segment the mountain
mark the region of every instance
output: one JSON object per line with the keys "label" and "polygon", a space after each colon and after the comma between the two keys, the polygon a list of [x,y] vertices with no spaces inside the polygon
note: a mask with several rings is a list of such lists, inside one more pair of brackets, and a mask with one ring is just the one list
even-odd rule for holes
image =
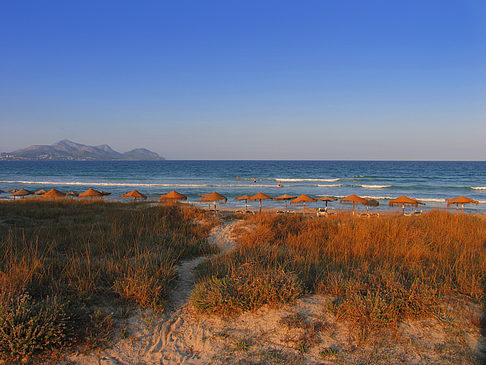
{"label": "mountain", "polygon": [[139,148],[123,153],[118,152],[112,149],[109,145],[91,146],[80,144],[66,139],[51,145],[35,145],[8,153],[4,153],[0,154],[0,160],[163,160],[165,159],[156,153],[143,148]]}

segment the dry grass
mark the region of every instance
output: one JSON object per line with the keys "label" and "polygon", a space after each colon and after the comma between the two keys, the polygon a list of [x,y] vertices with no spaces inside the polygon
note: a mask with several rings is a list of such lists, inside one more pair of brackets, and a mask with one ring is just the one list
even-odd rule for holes
{"label": "dry grass", "polygon": [[[484,281],[486,277],[486,225],[484,219],[470,215],[459,215],[435,211],[420,216],[406,217],[393,215],[373,218],[356,218],[346,214],[320,219],[281,215],[259,215],[246,217],[246,224],[253,228],[241,231],[237,249],[201,267],[200,273],[199,298],[211,296],[212,288],[207,287],[208,280],[227,280],[243,266],[252,264],[254,275],[279,270],[297,278],[302,284],[305,292],[335,295],[337,299],[329,308],[337,317],[355,324],[364,338],[374,329],[384,326],[396,326],[403,318],[434,315],[440,317],[442,304],[449,298],[459,297],[478,302],[484,298]],[[260,303],[272,303],[270,291],[268,301],[260,299]],[[293,297],[300,295],[303,291],[297,288]],[[225,312],[220,306],[216,306],[217,312]],[[199,306],[209,310],[210,305],[205,307],[199,302]]]}
{"label": "dry grass", "polygon": [[[100,308],[116,307],[133,303],[145,308],[149,307],[155,310],[163,310],[165,300],[176,276],[175,266],[179,260],[212,252],[206,238],[213,223],[195,224],[196,219],[201,221],[203,213],[194,209],[175,206],[152,207],[142,204],[25,201],[25,202],[0,202],[0,276],[0,307],[7,308],[1,312],[1,320],[16,315],[9,303],[17,303],[16,298],[29,294],[29,306],[36,308],[48,298],[55,297],[69,317],[65,329],[82,328],[76,323],[105,323],[110,317],[100,312]],[[96,347],[96,331],[75,332],[68,341],[82,343],[88,339],[91,347]],[[21,351],[9,353],[7,344],[0,346],[0,357],[31,355],[39,351],[39,343],[35,346]],[[66,330],[66,336],[59,334],[60,343],[44,347],[62,347],[71,331]],[[107,343],[107,336],[100,336],[100,344]],[[8,333],[2,337],[3,343],[8,342]],[[10,341],[22,341],[14,338]]]}

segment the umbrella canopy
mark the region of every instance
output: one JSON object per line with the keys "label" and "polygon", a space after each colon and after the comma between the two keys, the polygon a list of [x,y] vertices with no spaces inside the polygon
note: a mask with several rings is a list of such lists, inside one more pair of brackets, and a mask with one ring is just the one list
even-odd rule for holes
{"label": "umbrella canopy", "polygon": [[110,192],[100,191],[100,193],[104,196],[111,195],[111,193]]}
{"label": "umbrella canopy", "polygon": [[228,199],[224,196],[216,192],[213,192],[213,193],[202,195],[200,202],[208,202],[209,208],[211,202],[214,202],[214,208],[216,211],[216,202],[218,201],[222,201],[226,202],[227,200]]}
{"label": "umbrella canopy", "polygon": [[304,194],[303,194],[293,200],[290,201],[290,204],[294,204],[302,202],[303,204],[303,215],[305,215],[305,203],[308,202],[314,202],[318,200],[314,198]]}
{"label": "umbrella canopy", "polygon": [[337,200],[338,199],[328,196],[324,196],[317,199],[319,201],[324,201],[325,203],[326,209],[328,205],[328,202],[332,202]]}
{"label": "umbrella canopy", "polygon": [[78,194],[74,192],[71,191],[71,192],[66,193],[66,196],[69,197],[78,197]]}
{"label": "umbrella canopy", "polygon": [[462,212],[464,212],[464,205],[467,204],[473,204],[478,205],[479,203],[480,202],[466,197],[465,196],[461,196],[459,197],[458,197],[450,199],[446,199],[447,204],[447,208],[448,207],[453,204],[455,204],[458,212],[458,207],[460,203],[462,206]]}
{"label": "umbrella canopy", "polygon": [[247,202],[250,198],[251,196],[247,194],[240,196],[234,199],[237,201],[245,200],[245,208],[246,212],[248,210],[247,206]]}
{"label": "umbrella canopy", "polygon": [[42,189],[37,191],[33,194],[38,195],[42,195],[46,193],[46,191]]}
{"label": "umbrella canopy", "polygon": [[249,200],[259,200],[260,204],[259,211],[261,214],[262,206],[262,200],[272,199],[271,197],[261,192],[259,192],[259,193],[250,197]]}
{"label": "umbrella canopy", "polygon": [[103,193],[100,192],[91,188],[86,191],[77,195],[81,198],[88,198],[103,197]]}
{"label": "umbrella canopy", "polygon": [[18,191],[18,189],[14,189],[16,188],[12,189],[6,191],[4,192],[10,193],[14,193]]}
{"label": "umbrella canopy", "polygon": [[417,207],[419,204],[424,205],[426,204],[424,203],[412,198],[410,198],[404,195],[389,201],[389,206],[402,206],[402,213],[404,214],[405,205],[408,205],[412,207]]}
{"label": "umbrella canopy", "polygon": [[136,190],[132,190],[132,191],[126,193],[122,195],[121,194],[121,198],[133,198],[134,200],[139,199],[147,199],[147,196],[143,194],[142,194]]}
{"label": "umbrella canopy", "polygon": [[18,197],[23,197],[28,195],[32,195],[32,192],[31,192],[27,190],[22,188],[22,189],[16,191],[10,194],[10,195],[14,197],[14,198],[20,196]]}
{"label": "umbrella canopy", "polygon": [[177,201],[187,200],[187,196],[184,195],[173,190],[173,191],[161,196],[160,199],[160,200]]}
{"label": "umbrella canopy", "polygon": [[341,203],[352,203],[353,205],[353,216],[355,212],[355,205],[356,203],[365,205],[367,204],[367,200],[354,194],[353,194],[349,196],[341,199],[340,202]]}
{"label": "umbrella canopy", "polygon": [[287,194],[285,194],[278,197],[274,197],[273,200],[278,200],[285,201],[285,211],[287,214],[287,202],[291,200],[296,198],[296,196],[292,196]]}
{"label": "umbrella canopy", "polygon": [[42,195],[41,197],[44,198],[61,198],[65,197],[66,194],[62,192],[55,189],[52,189]]}

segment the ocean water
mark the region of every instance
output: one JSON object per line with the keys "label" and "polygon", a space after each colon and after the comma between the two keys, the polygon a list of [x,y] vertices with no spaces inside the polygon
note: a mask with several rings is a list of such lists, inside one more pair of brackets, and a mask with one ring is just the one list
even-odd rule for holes
{"label": "ocean water", "polygon": [[[236,196],[261,192],[271,196],[286,194],[299,195],[304,193],[315,197],[328,195],[340,198],[351,194],[378,199],[381,203],[379,209],[388,209],[388,200],[404,194],[427,203],[423,209],[445,207],[444,199],[464,195],[481,202],[478,206],[466,206],[466,210],[486,213],[486,162],[360,161],[0,161],[0,190],[24,188],[31,190],[55,188],[59,190],[81,192],[91,187],[113,193],[107,198],[116,199],[123,193],[136,189],[155,200],[162,194],[175,190],[188,196],[188,202],[199,202],[200,195],[216,191],[228,197],[227,205],[236,208],[244,207],[244,202],[233,201]],[[282,202],[265,201],[264,207],[284,206]],[[323,206],[323,203],[311,203],[311,207]],[[0,198],[9,198],[9,194],[3,193]],[[340,207],[337,201],[329,206]],[[249,205],[256,208],[258,202]]]}

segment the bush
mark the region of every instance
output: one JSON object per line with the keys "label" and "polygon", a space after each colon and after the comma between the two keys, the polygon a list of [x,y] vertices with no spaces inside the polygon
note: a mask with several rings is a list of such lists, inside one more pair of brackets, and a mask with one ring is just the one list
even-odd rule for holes
{"label": "bush", "polygon": [[64,310],[64,306],[58,301],[56,297],[49,297],[40,301],[35,300],[26,293],[20,295],[6,300],[0,304],[0,355],[4,358],[12,358],[27,357],[42,351],[62,347],[69,335],[68,323],[69,319]]}
{"label": "bush", "polygon": [[277,306],[281,304],[295,299],[302,295],[303,289],[302,284],[294,274],[286,272],[280,268],[267,269],[263,269],[253,264],[245,264],[234,270],[227,276],[222,278],[218,278],[214,276],[207,278],[196,285],[191,297],[191,303],[199,312],[207,312],[223,314],[236,314],[245,311],[250,311],[255,310],[266,304]]}

